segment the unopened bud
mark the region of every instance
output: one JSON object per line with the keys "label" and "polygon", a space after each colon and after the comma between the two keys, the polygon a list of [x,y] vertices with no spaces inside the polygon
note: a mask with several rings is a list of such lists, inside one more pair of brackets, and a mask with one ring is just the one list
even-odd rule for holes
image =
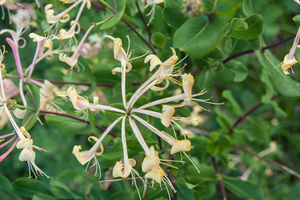
{"label": "unopened bud", "polygon": [[202,0],[184,0],[181,9],[185,16],[190,17],[196,17],[200,15],[204,10],[204,6]]}

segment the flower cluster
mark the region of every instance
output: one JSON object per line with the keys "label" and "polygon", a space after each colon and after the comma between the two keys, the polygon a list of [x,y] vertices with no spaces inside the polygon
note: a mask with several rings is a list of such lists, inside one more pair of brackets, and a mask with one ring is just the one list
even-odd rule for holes
{"label": "flower cluster", "polygon": [[[181,152],[187,156],[185,152],[191,150],[191,143],[188,139],[178,140],[175,133],[174,137],[164,131],[161,131],[138,115],[140,114],[154,117],[160,119],[162,124],[166,127],[172,127],[174,130],[174,125],[178,127],[185,137],[185,133],[181,126],[175,121],[178,117],[174,117],[175,112],[175,108],[184,107],[188,102],[195,101],[206,101],[193,98],[205,93],[205,90],[197,94],[192,94],[192,89],[194,82],[193,76],[189,74],[174,73],[174,69],[178,58],[174,49],[172,48],[173,55],[163,63],[156,55],[148,55],[145,59],[145,63],[150,62],[150,72],[157,68],[153,75],[138,88],[128,101],[126,99],[126,74],[130,71],[132,67],[129,59],[130,55],[126,54],[122,46],[122,39],[110,36],[106,36],[114,42],[114,58],[120,62],[121,66],[112,70],[112,74],[121,73],[121,85],[123,109],[98,104],[97,102],[90,103],[86,98],[79,96],[73,87],[69,87],[67,91],[59,91],[56,95],[68,97],[77,111],[82,111],[86,109],[97,109],[116,112],[121,114],[105,131],[99,138],[93,137],[88,137],[89,141],[93,140],[96,142],[91,149],[87,151],[81,151],[81,145],[74,146],[73,153],[79,162],[83,165],[92,160],[96,161],[96,156],[100,156],[104,150],[102,142],[108,133],[121,121],[121,139],[123,147],[123,158],[119,161],[117,161],[113,169],[113,176],[125,178],[130,175],[134,176],[134,174],[141,176],[134,168],[136,164],[135,159],[128,156],[125,125],[126,121],[128,121],[134,134],[144,151],[146,155],[142,163],[142,170],[145,174],[144,177],[153,180],[152,185],[154,182],[167,184],[174,189],[166,173],[163,169],[160,157],[154,146],[149,146],[146,142],[136,123],[139,122],[170,145],[170,154]],[[139,98],[149,90],[161,91],[167,88],[170,80],[181,86],[184,92],[181,94],[150,102],[136,108],[135,104]],[[162,104],[162,112],[156,112],[148,109],[148,108]],[[182,101],[178,104],[169,104],[177,101]],[[159,85],[163,82],[165,82],[165,86],[161,87]],[[177,80],[179,78],[183,79],[181,81]]]}

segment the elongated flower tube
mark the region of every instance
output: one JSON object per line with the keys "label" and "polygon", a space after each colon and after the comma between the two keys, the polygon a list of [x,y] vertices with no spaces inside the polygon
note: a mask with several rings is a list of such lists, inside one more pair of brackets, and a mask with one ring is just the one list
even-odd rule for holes
{"label": "elongated flower tube", "polygon": [[126,85],[126,75],[125,73],[130,71],[132,67],[128,60],[130,56],[127,56],[122,46],[122,41],[120,38],[116,38],[107,35],[106,37],[114,41],[114,58],[119,61],[121,62],[121,68],[122,69],[118,68],[113,69],[112,73],[115,74],[115,72],[120,71],[121,71],[121,85],[122,99],[124,107],[125,109],[126,107],[126,93],[125,89]]}
{"label": "elongated flower tube", "polygon": [[66,55],[61,53],[59,56],[59,59],[64,62],[68,64],[70,67],[74,67],[77,64],[78,58],[80,55],[81,50],[86,39],[90,32],[95,26],[96,25],[92,25],[86,32],[85,35],[84,35],[76,49],[76,50],[71,57],[69,57]]}
{"label": "elongated flower tube", "polygon": [[[96,141],[96,142],[93,146],[89,151],[86,151],[80,152],[81,148],[81,145],[75,145],[72,152],[80,163],[83,165],[89,161],[96,156],[100,155],[102,154],[104,149],[102,143],[103,140],[111,130],[122,118],[123,117],[120,117],[112,123],[105,131],[98,140],[96,137],[91,137],[92,139]],[[100,148],[100,152],[97,152],[97,149]],[[89,140],[90,142],[90,137]]]}
{"label": "elongated flower tube", "polygon": [[123,157],[124,161],[119,162],[118,161],[114,167],[113,172],[113,176],[116,177],[121,177],[125,178],[129,176],[131,172],[132,168],[133,161],[130,158],[129,160],[127,149],[126,139],[125,132],[125,123],[126,117],[123,117],[122,124],[121,132],[121,136],[123,148]]}
{"label": "elongated flower tube", "polygon": [[67,91],[66,92],[62,91],[57,92],[57,95],[60,96],[68,96],[73,105],[76,110],[81,111],[87,109],[89,105],[89,101],[83,97],[77,95],[77,91],[73,87],[69,87]]}
{"label": "elongated flower tube", "polygon": [[[81,145],[75,145],[72,152],[80,163],[83,165],[85,164],[89,161],[95,156],[99,156],[103,153],[104,149],[104,148],[101,142],[99,145],[99,146],[93,146],[92,150],[88,151],[84,151],[80,152],[81,148]],[[88,139],[90,143],[91,142],[91,138],[92,139],[97,142],[99,140],[96,137],[92,136],[91,135]],[[100,148],[100,151],[97,152],[98,147]]]}

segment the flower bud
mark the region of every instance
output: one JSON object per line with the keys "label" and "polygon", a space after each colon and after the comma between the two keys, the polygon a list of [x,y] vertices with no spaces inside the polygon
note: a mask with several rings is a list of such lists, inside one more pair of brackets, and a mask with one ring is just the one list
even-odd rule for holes
{"label": "flower bud", "polygon": [[204,6],[202,0],[184,0],[182,5],[181,10],[184,14],[185,16],[190,17],[196,17],[200,15],[204,10]]}

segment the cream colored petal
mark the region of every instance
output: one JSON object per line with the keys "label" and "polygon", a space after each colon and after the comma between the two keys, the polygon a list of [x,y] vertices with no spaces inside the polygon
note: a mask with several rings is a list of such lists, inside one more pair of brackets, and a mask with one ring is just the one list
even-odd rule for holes
{"label": "cream colored petal", "polygon": [[161,65],[163,64],[159,58],[155,55],[149,55],[145,58],[144,63],[146,63],[150,61],[150,71],[151,71],[155,68],[156,68],[157,65]]}
{"label": "cream colored petal", "polygon": [[162,105],[163,108],[162,109],[161,122],[164,126],[169,127],[173,116],[175,113],[175,108],[171,106],[167,105]]}
{"label": "cream colored petal", "polygon": [[117,160],[116,164],[113,169],[113,177],[118,177],[127,178],[130,174],[133,166],[135,166],[136,162],[134,159],[129,159],[124,163],[124,165],[122,161],[118,162]]}
{"label": "cream colored petal", "polygon": [[24,148],[21,152],[19,156],[19,160],[22,161],[29,161],[34,163],[35,159],[35,153],[32,149],[26,148]]}
{"label": "cream colored petal", "polygon": [[191,100],[192,96],[192,88],[194,84],[194,77],[190,74],[185,74],[181,76],[183,80],[183,88],[184,92],[189,100]]}
{"label": "cream colored petal", "polygon": [[29,37],[33,39],[33,42],[38,42],[44,40],[42,39],[47,39],[45,37],[38,35],[34,33],[30,33],[29,36]]}
{"label": "cream colored petal", "polygon": [[169,153],[174,154],[181,151],[190,151],[191,149],[191,142],[188,140],[181,140],[179,141],[175,144],[172,146],[171,151],[171,152]]}
{"label": "cream colored petal", "polygon": [[148,178],[152,179],[156,182],[160,184],[161,184],[162,177],[164,176],[164,175],[161,169],[155,169],[153,170],[152,170],[145,174],[145,177]]}
{"label": "cream colored petal", "polygon": [[32,148],[33,144],[33,140],[31,139],[26,138],[19,140],[16,146],[18,149],[27,148],[33,149]]}
{"label": "cream colored petal", "polygon": [[168,89],[169,84],[169,80],[166,79],[166,85],[162,87],[155,86],[151,87],[151,90],[156,91],[161,91],[166,89],[167,87]]}
{"label": "cream colored petal", "polygon": [[19,119],[23,119],[25,115],[26,111],[27,110],[21,110],[23,109],[15,108],[17,109],[13,110],[14,115]]}
{"label": "cream colored petal", "polygon": [[80,111],[83,110],[87,109],[89,104],[88,100],[78,95],[77,96],[77,92],[74,87],[69,87],[67,91],[67,95],[68,95],[75,109]]}
{"label": "cream colored petal", "polygon": [[143,172],[147,172],[153,168],[154,167],[158,166],[160,164],[160,160],[158,156],[158,152],[154,150],[154,148],[152,145],[150,148],[150,155],[147,155],[144,159],[142,163],[142,170]]}
{"label": "cream colored petal", "polygon": [[291,67],[297,63],[299,62],[294,58],[290,60],[287,60],[287,56],[289,55],[286,55],[284,59],[284,61],[282,65],[281,64],[282,71],[283,69],[284,74],[290,74],[287,70],[291,68]]}

